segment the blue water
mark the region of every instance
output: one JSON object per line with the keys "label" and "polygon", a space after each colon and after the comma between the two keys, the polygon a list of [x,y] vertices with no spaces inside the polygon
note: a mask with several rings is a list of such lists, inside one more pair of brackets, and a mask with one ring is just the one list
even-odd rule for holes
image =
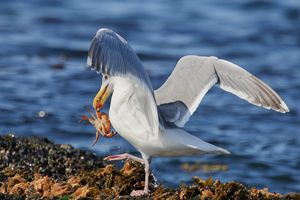
{"label": "blue water", "polygon": [[[91,150],[102,156],[115,153],[136,151],[119,136],[111,139],[102,139],[94,148],[90,147],[94,137],[94,129],[78,123],[79,115],[86,112],[83,106],[90,105],[100,86],[99,76],[85,68],[87,51],[91,40],[98,28],[107,27],[116,31],[126,38],[138,54],[150,75],[155,89],[159,87],[168,76],[179,58],[186,54],[212,55],[229,60],[242,66],[269,84],[281,95],[292,111],[286,115],[255,107],[232,95],[215,88],[209,92],[186,127],[189,132],[207,141],[227,149],[233,153],[228,156],[211,156],[176,158],[155,158],[152,163],[153,171],[159,181],[169,186],[177,186],[181,180],[188,184],[195,175],[205,178],[211,176],[222,181],[240,181],[250,186],[269,187],[271,191],[282,192],[300,191],[300,65],[300,4],[298,0],[279,1],[200,1],[150,1],[141,3],[137,0],[133,1],[106,1],[90,0],[60,1],[56,0],[46,1],[29,1],[5,0],[0,3],[0,134],[31,135],[45,136],[59,143],[69,143],[76,147]],[[200,169],[189,173],[181,168],[182,164],[199,162],[224,165],[228,167],[228,171],[219,171],[207,172]]]}

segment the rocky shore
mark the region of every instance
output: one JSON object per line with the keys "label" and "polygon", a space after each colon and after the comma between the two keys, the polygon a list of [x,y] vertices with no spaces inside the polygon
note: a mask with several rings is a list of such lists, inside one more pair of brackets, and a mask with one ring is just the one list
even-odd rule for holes
{"label": "rocky shore", "polygon": [[191,186],[181,185],[177,188],[166,188],[162,185],[155,186],[152,178],[151,192],[147,197],[133,198],[129,196],[130,192],[134,189],[139,189],[143,188],[144,173],[143,166],[138,163],[130,161],[126,161],[122,169],[118,169],[112,165],[103,162],[102,159],[89,152],[76,149],[69,145],[62,144],[55,144],[45,138],[29,137],[16,137],[12,135],[0,136],[0,199],[57,199],[61,200],[76,199],[183,199],[212,199],[216,200],[227,199],[300,199],[300,194],[295,193],[287,194],[282,194],[269,192],[267,188],[262,189],[250,188],[239,183],[235,182],[222,183],[218,180],[214,180],[211,178],[204,180],[198,177],[194,177],[194,182]]}

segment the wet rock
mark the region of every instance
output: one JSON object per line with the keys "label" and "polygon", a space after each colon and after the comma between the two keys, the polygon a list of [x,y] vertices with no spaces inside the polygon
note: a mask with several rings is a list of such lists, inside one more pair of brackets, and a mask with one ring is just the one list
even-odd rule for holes
{"label": "wet rock", "polygon": [[0,199],[8,200],[23,199],[58,199],[62,200],[75,199],[177,199],[210,199],[214,200],[237,199],[247,199],[251,200],[260,199],[300,199],[300,194],[294,193],[284,195],[268,191],[268,188],[259,189],[255,188],[248,188],[240,183],[234,182],[221,183],[219,180],[215,180],[211,177],[205,180],[198,177],[193,177],[194,183],[188,186],[183,184],[178,187],[173,189],[164,187],[163,185],[155,186],[153,177],[150,177],[150,187],[151,193],[143,197],[137,197],[135,198],[128,196],[132,190],[144,189],[144,170],[142,164],[132,161],[126,161],[122,169],[116,169],[113,164],[103,165],[101,159],[88,152],[75,149],[68,145],[60,145],[54,144],[47,139],[35,138],[17,138],[10,136],[0,136]]}
{"label": "wet rock", "polygon": [[37,172],[43,175],[47,175],[56,179],[64,179],[71,175],[76,175],[81,170],[92,170],[103,166],[102,159],[94,155],[90,152],[78,150],[69,145],[63,145],[55,144],[45,138],[32,137],[28,138],[22,137],[17,138],[11,135],[0,136],[0,181],[6,178],[4,175],[11,176],[18,172],[27,178],[32,179],[35,172]]}

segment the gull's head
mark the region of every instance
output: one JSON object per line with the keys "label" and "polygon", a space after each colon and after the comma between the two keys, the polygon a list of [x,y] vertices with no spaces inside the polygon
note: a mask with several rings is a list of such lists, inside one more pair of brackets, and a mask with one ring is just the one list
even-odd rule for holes
{"label": "gull's head", "polygon": [[141,82],[148,86],[149,89],[152,90],[152,85],[149,77],[140,60],[137,55],[125,39],[115,32],[109,29],[103,28],[98,30],[92,41],[88,54],[87,62],[87,66],[103,76],[101,88],[94,99],[93,103],[93,107],[97,110],[102,107],[104,103],[113,90],[113,80],[117,80],[113,77],[133,77],[137,79]]}
{"label": "gull's head", "polygon": [[110,76],[107,74],[103,74],[102,77],[102,82],[100,90],[98,92],[94,98],[93,102],[93,106],[95,110],[100,110],[103,106],[108,97],[112,94],[113,90],[113,84],[111,76]]}

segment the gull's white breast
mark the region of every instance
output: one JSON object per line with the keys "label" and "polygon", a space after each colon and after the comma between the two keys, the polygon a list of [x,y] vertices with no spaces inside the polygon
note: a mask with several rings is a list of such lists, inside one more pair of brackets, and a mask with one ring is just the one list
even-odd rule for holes
{"label": "gull's white breast", "polygon": [[147,153],[150,149],[155,149],[161,146],[159,140],[159,122],[158,118],[157,107],[151,90],[144,84],[138,80],[133,77],[113,77],[112,83],[114,89],[111,101],[110,109],[109,114],[110,120],[114,128],[119,134],[136,148],[140,151]]}

